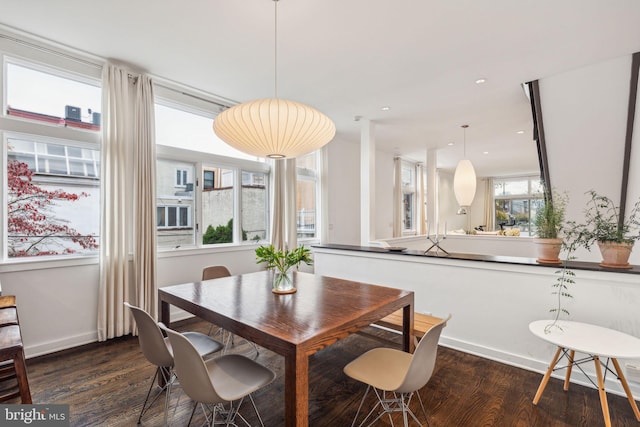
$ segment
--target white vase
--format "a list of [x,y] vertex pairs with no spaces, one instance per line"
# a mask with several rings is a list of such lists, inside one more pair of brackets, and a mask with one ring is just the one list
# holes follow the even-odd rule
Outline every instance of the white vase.
[[296,288],[294,286],[294,278],[292,269],[287,271],[288,272],[283,273],[279,271],[274,272],[272,292],[280,294],[287,294],[296,292]]

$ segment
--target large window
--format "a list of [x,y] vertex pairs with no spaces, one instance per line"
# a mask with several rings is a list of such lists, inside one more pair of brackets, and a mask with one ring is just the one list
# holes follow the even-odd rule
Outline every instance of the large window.
[[100,129],[101,117],[100,109],[101,105],[101,89],[95,82],[80,76],[53,70],[16,60],[8,59],[6,66],[6,114],[12,117],[46,123],[50,125],[63,126],[96,131]]
[[268,174],[259,172],[242,171],[241,199],[242,199],[242,239],[256,242],[268,240],[267,232],[268,230],[268,205],[269,201],[266,184]]
[[319,152],[317,151],[300,157],[296,159],[297,180],[296,199],[296,211],[297,235],[299,239],[319,238],[317,226],[318,220],[319,172]]
[[158,147],[157,187],[158,247],[163,248],[197,247],[265,240],[268,234],[268,167],[251,156],[238,152],[220,141],[212,131],[212,113],[208,113],[186,106],[160,100],[161,104],[156,104],[156,133]]
[[539,177],[534,176],[532,177],[526,177],[494,179],[495,222],[497,227],[503,230],[509,228],[518,228],[521,233],[531,235],[533,231],[531,228],[532,219],[535,215],[536,208],[543,197],[543,187]]
[[2,164],[5,170],[2,192],[7,195],[0,214],[2,221],[2,258],[6,259],[51,256],[96,255],[99,246],[100,190],[100,132],[100,120],[101,92],[99,80],[21,60],[4,57],[4,105],[0,130],[2,137]]
[[402,215],[403,233],[410,234],[416,231],[416,226],[415,226],[417,214],[416,209],[416,167],[413,163],[402,161],[402,171],[401,175],[402,185]]

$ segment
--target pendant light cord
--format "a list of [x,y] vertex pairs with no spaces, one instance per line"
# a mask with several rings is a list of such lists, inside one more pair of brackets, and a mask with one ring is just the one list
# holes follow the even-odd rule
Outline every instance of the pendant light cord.
[[466,129],[470,126],[468,125],[463,125],[461,126],[463,129],[463,159],[466,159]]
[[274,98],[278,99],[277,77],[278,79],[277,72],[277,44],[278,39],[277,37],[278,15],[277,10],[278,0],[273,0],[275,8],[274,19],[275,24],[274,27]]

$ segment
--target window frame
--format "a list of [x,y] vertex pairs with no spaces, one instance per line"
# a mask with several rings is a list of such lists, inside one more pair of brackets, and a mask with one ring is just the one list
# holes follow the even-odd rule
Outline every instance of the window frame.
[[[401,160],[401,180],[402,202],[402,212],[401,216],[402,220],[402,236],[417,235],[417,225],[418,215],[417,211],[418,191],[416,167],[417,162],[412,162],[402,159]],[[409,197],[409,203],[411,208],[410,217],[411,227],[405,227],[405,217],[407,216],[405,206],[405,202],[407,194]],[[405,184],[404,179],[402,179],[403,173],[405,168],[409,170],[411,178],[409,184]]]
[[[538,200],[543,200],[544,196],[542,192],[534,192],[535,182],[540,182],[541,180],[540,176],[536,175],[524,175],[522,176],[498,177],[493,178],[493,190],[492,194],[493,202],[493,215],[496,229],[499,228],[499,223],[496,217],[496,203],[499,201],[508,201],[512,210],[513,208],[513,201],[522,201],[527,204],[528,220],[528,230],[522,230],[523,235],[533,236],[532,226],[533,228],[532,205]],[[522,181],[527,180],[527,193],[510,194],[508,195],[496,196],[496,184],[504,184],[508,182]]]
[[[195,174],[197,178],[194,183],[194,207],[195,213],[192,217],[194,230],[194,245],[182,245],[179,250],[208,250],[214,248],[256,244],[250,240],[243,242],[241,232],[242,228],[241,205],[241,192],[242,172],[264,173],[266,177],[265,182],[266,211],[267,219],[270,218],[270,203],[271,189],[268,182],[271,172],[271,168],[268,164],[242,159],[233,158],[207,153],[162,145],[156,145],[156,159],[162,159],[193,163],[195,167]],[[203,226],[202,203],[203,183],[203,170],[212,168],[221,168],[233,170],[234,175],[233,198],[234,219],[233,224],[233,243],[202,245],[202,238],[205,231]],[[158,253],[176,250],[173,246],[157,246]],[[270,236],[270,221],[266,220],[266,235]]]
[[[156,211],[162,208],[165,212],[164,218],[169,218],[168,211],[171,208],[176,208],[176,225],[167,225],[166,223],[163,225],[156,225],[157,229],[189,229],[193,227],[192,222],[192,218],[191,213],[192,207],[188,205],[183,205],[175,203],[169,203],[171,204],[160,205],[156,205]],[[187,224],[179,224],[179,218],[182,216],[179,214],[181,209],[187,209]],[[164,221],[168,223],[168,220]]]
[[[296,188],[299,181],[311,182],[315,183],[314,193],[315,210],[314,214],[315,228],[315,232],[313,237],[300,237],[298,232],[297,240],[300,242],[309,244],[321,241],[322,231],[322,226],[321,221],[322,215],[320,215],[322,207],[321,203],[322,199],[322,173],[323,161],[322,148],[313,152],[305,154],[304,156],[313,154],[315,157],[315,169],[311,169],[299,167],[296,164]],[[299,212],[296,205],[296,226]]]
[[[4,45],[0,51],[0,80],[2,84],[2,112],[0,112],[0,163],[2,170],[0,177],[0,185],[3,190],[0,196],[0,224],[3,231],[7,229],[8,201],[5,189],[7,184],[7,139],[12,138],[23,138],[34,139],[42,142],[91,149],[100,152],[102,147],[102,132],[73,127],[67,127],[32,119],[23,118],[7,114],[8,103],[7,96],[7,71],[9,63],[98,87],[102,86],[102,69],[101,65],[61,57],[54,52],[42,51],[36,47],[14,43]],[[93,264],[98,262],[98,251],[93,254],[70,254],[12,258],[8,257],[8,237],[5,231],[0,235],[0,271],[20,271],[24,269],[50,268],[56,266],[65,266]],[[98,176],[93,177],[70,175],[50,175],[53,180],[57,177],[68,178],[76,177],[82,180],[97,181],[101,192],[102,181],[98,170]]]

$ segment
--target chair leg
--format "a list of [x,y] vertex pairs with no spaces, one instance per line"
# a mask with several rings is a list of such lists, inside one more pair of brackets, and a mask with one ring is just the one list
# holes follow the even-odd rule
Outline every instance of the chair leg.
[[264,424],[262,419],[255,404],[254,400],[251,394],[250,393],[249,398],[250,400],[255,412],[257,416],[261,426],[264,427]]
[[[170,390],[171,385],[174,379],[173,371],[171,369],[168,374],[168,378],[165,377],[165,374],[161,367],[158,367],[151,381],[149,389],[144,402],[138,419],[137,424],[141,424],[141,419],[144,414],[153,404],[165,390],[167,394],[165,400],[165,404],[164,425],[167,426],[167,420],[168,406]],[[148,403],[154,384],[159,374],[163,376],[164,381],[164,385],[154,396],[151,401]]]
[[[375,424],[378,420],[386,414],[389,418],[389,422],[392,427],[394,426],[392,414],[402,412],[403,423],[404,427],[408,427],[410,419],[414,420],[420,427],[422,424],[411,409],[410,404],[415,392],[398,394],[394,392],[388,392],[394,396],[388,396],[386,391],[380,391],[374,387],[368,385],[357,411],[353,421],[351,427],[355,426],[360,412],[370,388],[374,390],[377,400],[375,405],[358,425],[358,427],[366,426],[370,427]],[[420,396],[418,393],[418,399],[426,420],[426,426],[430,425]],[[378,407],[381,407],[372,421],[368,422]]]
[[194,415],[198,405],[198,402],[194,402],[193,408],[191,412],[191,414],[189,420],[187,424],[187,427],[189,427]]
[[364,402],[367,395],[371,387],[372,386],[368,385],[358,408],[355,416],[352,423],[351,427],[354,427],[359,414]]
[[427,427],[431,426],[430,425],[425,408],[422,401],[419,391],[416,391],[421,408],[427,425]]
[[150,395],[152,390],[160,368],[157,368],[153,377],[150,383],[150,385],[145,399],[143,403],[141,411],[138,419],[137,424],[141,424],[141,419],[145,411],[145,408]]

